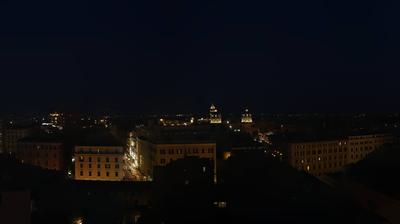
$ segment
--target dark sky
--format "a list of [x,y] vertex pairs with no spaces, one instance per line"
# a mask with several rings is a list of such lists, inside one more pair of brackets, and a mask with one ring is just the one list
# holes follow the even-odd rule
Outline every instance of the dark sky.
[[128,113],[157,112],[204,112],[212,101],[221,106],[225,112],[239,112],[247,106],[254,111],[277,112],[395,111],[400,109],[399,100],[400,18],[398,1],[364,0],[323,0],[301,1],[297,0],[255,1],[163,0],[119,1],[7,0],[0,2],[0,46],[1,102],[0,113],[19,112],[42,112],[54,108],[72,108],[76,110],[109,110]]

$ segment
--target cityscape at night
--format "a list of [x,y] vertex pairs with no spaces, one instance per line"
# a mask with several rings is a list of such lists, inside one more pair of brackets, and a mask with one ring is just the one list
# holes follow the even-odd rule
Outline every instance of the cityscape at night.
[[394,1],[355,0],[271,1],[91,1],[9,0],[0,2],[0,194],[0,224],[97,224],[280,223],[335,224],[340,223],[363,224],[400,224],[400,141],[399,42],[400,4]]

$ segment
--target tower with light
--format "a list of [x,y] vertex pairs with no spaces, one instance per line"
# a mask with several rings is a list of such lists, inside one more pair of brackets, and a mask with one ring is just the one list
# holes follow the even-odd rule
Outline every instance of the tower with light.
[[220,113],[219,113],[217,108],[216,108],[214,104],[212,104],[210,108],[210,124],[221,124],[222,122],[222,117]]
[[253,122],[252,118],[252,114],[250,114],[248,109],[245,109],[245,112],[242,114],[241,123],[244,123],[249,124]]

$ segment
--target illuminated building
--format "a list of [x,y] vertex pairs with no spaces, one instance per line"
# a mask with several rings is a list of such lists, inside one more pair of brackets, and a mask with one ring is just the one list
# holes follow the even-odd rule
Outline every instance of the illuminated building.
[[241,120],[242,123],[251,123],[253,122],[252,117],[253,116],[249,113],[248,109],[245,109],[245,111],[242,115]]
[[154,140],[138,139],[138,147],[141,160],[142,168],[148,175],[153,176],[153,168],[156,166],[165,166],[170,163],[179,159],[187,157],[196,157],[210,159],[213,163],[214,175],[216,178],[216,143],[199,141],[193,140],[194,141],[171,140],[166,141]]
[[44,169],[63,171],[64,169],[64,154],[63,145],[60,141],[56,139],[46,138],[33,137],[29,137],[20,140],[18,144],[17,157],[23,163],[38,166]]
[[169,117],[164,117],[159,119],[159,124],[163,126],[186,126],[193,125],[195,121],[195,118],[190,116],[167,116]]
[[93,122],[95,123],[93,124],[99,127],[107,128],[111,127],[111,123],[110,118],[109,116],[102,116],[98,118],[95,118]]
[[393,143],[394,137],[388,134],[371,134],[367,135],[354,135],[338,139],[306,141],[299,141],[288,143],[288,158],[291,165],[299,170],[302,170],[314,175],[318,176],[329,173],[340,171],[347,165],[354,163],[362,159],[367,155],[385,144]]
[[64,115],[62,113],[54,112],[49,114],[49,123],[58,128],[61,129],[64,127]]
[[347,163],[355,163],[363,159],[370,153],[375,150],[380,148],[381,146],[385,144],[389,144],[394,142],[394,139],[392,135],[388,134],[370,134],[368,135],[353,135],[348,137],[348,145],[349,151],[347,159]]
[[222,122],[222,118],[220,113],[219,113],[217,108],[212,104],[210,108],[210,124],[221,124]]
[[111,139],[106,139],[102,136],[98,136],[100,140],[87,141],[79,146],[75,146],[74,151],[74,155],[75,179],[78,180],[109,181],[120,181],[124,179],[125,173],[123,167],[123,163],[124,149],[122,145],[113,138]]

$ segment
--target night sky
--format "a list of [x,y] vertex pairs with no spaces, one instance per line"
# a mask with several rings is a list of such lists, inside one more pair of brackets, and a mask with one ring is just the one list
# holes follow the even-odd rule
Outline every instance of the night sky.
[[240,112],[245,106],[256,112],[347,112],[370,111],[395,111],[400,109],[399,99],[400,27],[399,1],[345,0],[328,1],[324,0],[301,1],[297,0],[255,1],[214,1],[178,0],[105,1],[19,0],[2,0],[0,4],[0,47],[1,101],[0,114],[13,113],[43,112],[56,108],[87,111],[110,111],[122,113],[167,112],[206,112],[211,101],[222,107],[223,112]]

